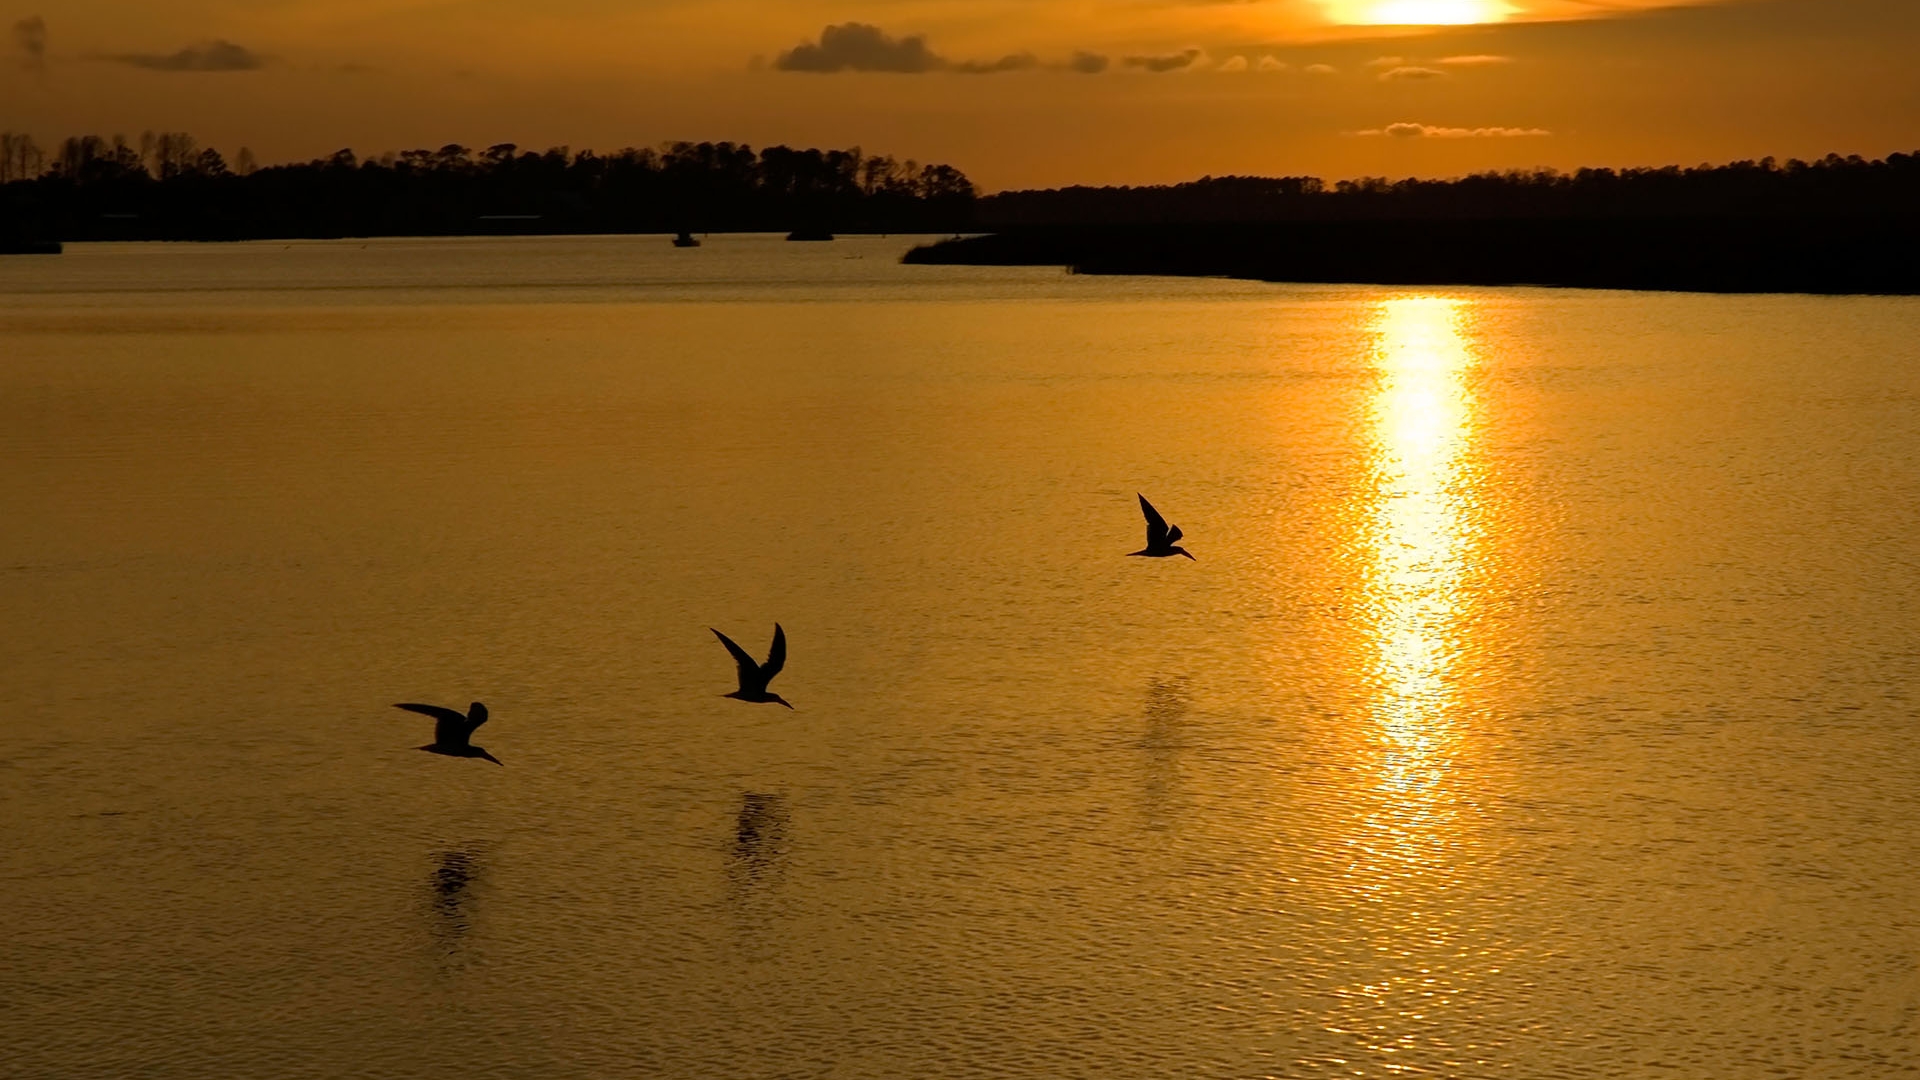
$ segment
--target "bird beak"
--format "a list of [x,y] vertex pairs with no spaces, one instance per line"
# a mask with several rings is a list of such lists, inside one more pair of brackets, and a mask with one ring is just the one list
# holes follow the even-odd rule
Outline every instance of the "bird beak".
[[500,761],[489,753],[482,751],[481,756],[487,760],[497,765],[504,767],[504,763]]

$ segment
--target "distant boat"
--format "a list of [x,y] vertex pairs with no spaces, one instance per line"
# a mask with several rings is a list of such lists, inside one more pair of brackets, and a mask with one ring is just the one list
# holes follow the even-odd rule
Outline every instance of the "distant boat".
[[690,232],[682,231],[672,240],[673,246],[680,248],[688,248],[700,246],[700,241],[692,236]]
[[832,233],[824,229],[812,228],[793,229],[785,238],[789,241],[831,241],[835,238]]
[[56,255],[63,253],[63,243],[57,240],[0,239],[0,255],[9,254],[40,255]]

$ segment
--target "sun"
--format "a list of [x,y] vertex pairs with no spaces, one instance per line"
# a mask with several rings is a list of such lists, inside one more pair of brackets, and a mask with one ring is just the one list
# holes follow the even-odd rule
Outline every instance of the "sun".
[[1504,0],[1336,0],[1330,5],[1332,18],[1339,22],[1367,25],[1458,25],[1499,22],[1515,12],[1515,8]]

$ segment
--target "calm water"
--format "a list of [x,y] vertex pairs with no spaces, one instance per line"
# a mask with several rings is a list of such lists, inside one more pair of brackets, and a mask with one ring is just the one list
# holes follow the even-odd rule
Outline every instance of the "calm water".
[[[1071,277],[1054,270],[899,267],[899,238],[803,245],[721,236],[692,252],[652,238],[92,247],[0,267],[0,1074],[11,1076],[1108,1078],[1313,1076],[1818,1077],[1914,1075],[1920,1032],[1920,301],[1495,290],[1419,291]],[[763,653],[777,618],[792,639],[784,709],[725,701],[734,672],[710,625]],[[478,737],[507,767],[417,753],[432,724],[390,704],[481,700],[494,716]],[[1140,559],[1139,490],[1183,529],[1198,561]]]

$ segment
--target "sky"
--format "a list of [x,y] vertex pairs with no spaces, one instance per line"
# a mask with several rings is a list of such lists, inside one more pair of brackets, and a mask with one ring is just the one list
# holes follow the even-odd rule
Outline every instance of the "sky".
[[0,130],[27,132],[47,147],[68,134],[183,130],[232,157],[244,145],[263,163],[318,157],[346,147],[367,154],[448,143],[607,150],[679,140],[845,147],[958,166],[986,191],[1038,186],[1171,183],[1204,175],[1451,176],[1487,169],[1678,164],[1920,150],[1920,2],[1912,0],[1094,0],[167,0],[0,0]]

